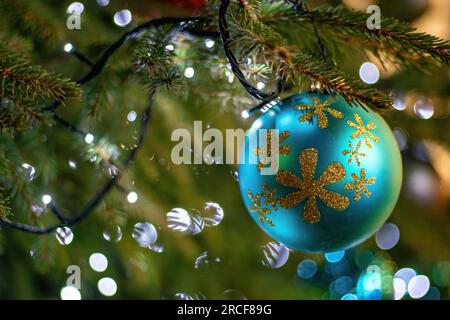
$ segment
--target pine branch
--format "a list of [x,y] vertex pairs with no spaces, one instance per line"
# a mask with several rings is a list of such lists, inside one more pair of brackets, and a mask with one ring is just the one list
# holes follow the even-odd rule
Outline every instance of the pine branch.
[[63,34],[59,19],[55,18],[54,12],[52,12],[52,8],[47,5],[44,1],[14,0],[2,0],[0,3],[0,16],[2,20],[6,20],[11,29],[17,30],[23,35],[28,37],[30,36],[43,42],[50,40],[58,40],[62,38]]
[[4,199],[0,193],[0,220],[8,221],[7,216],[11,214],[11,210],[9,206],[8,205],[8,199]]
[[[136,71],[143,75],[144,80],[147,84],[148,88],[154,88],[163,89],[177,93],[181,92],[185,86],[185,82],[181,76],[180,72],[173,60],[174,54],[166,48],[167,43],[164,36],[160,36],[162,32],[165,36],[167,32],[157,31],[153,34],[150,34],[144,38],[145,46],[139,46],[134,52],[134,57],[133,59]],[[158,39],[157,43],[151,38]]]
[[417,62],[429,57],[440,63],[449,65],[450,59],[450,46],[448,42],[431,35],[424,33],[417,33],[415,29],[408,24],[393,18],[387,17],[382,17],[381,24],[381,29],[370,30],[367,26],[367,21],[370,15],[364,12],[347,9],[342,6],[334,7],[320,7],[310,11],[294,11],[290,8],[281,4],[275,5],[266,5],[263,7],[261,19],[267,23],[276,23],[287,20],[302,24],[314,20],[318,29],[323,33],[330,35],[341,42],[358,44],[359,46],[372,51],[377,55],[382,52],[395,57],[398,62],[407,61]]
[[82,92],[77,85],[69,80],[50,73],[39,66],[33,66],[30,61],[2,45],[0,45],[0,89],[1,97],[7,97],[16,100],[36,100],[40,98],[52,98],[62,103],[66,98],[79,97]]
[[51,117],[32,106],[33,105],[28,105],[19,101],[14,101],[4,98],[0,104],[0,134],[3,134],[5,132],[12,136],[15,132],[28,129],[32,127],[33,125],[38,124],[42,125],[43,124],[49,125],[51,122]]
[[294,64],[297,71],[315,81],[317,81],[324,90],[342,95],[348,103],[353,105],[356,104],[363,107],[367,106],[376,109],[390,109],[393,102],[391,98],[378,90],[366,87],[361,81],[351,78],[337,69],[331,64],[309,55],[298,52],[294,59]]
[[[285,39],[273,29],[267,26],[258,20],[254,21],[244,20],[241,25],[239,20],[238,20],[232,25],[232,31],[234,39],[232,45],[242,48],[240,54],[253,54],[262,56],[265,63],[272,68],[272,72],[280,76],[286,83],[290,82],[300,86],[305,79],[309,79],[314,82],[318,82],[325,91],[341,94],[346,100],[350,104],[373,108],[375,110],[386,109],[390,109],[392,104],[392,99],[379,90],[367,88],[360,80],[353,79],[337,69],[336,67],[320,58],[303,53],[287,45]],[[239,15],[235,15],[235,19],[240,19]]]

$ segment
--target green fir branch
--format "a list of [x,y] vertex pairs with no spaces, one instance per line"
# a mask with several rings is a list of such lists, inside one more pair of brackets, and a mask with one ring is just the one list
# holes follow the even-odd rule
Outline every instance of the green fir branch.
[[[323,90],[339,94],[343,96],[348,103],[354,105],[367,106],[376,110],[387,109],[391,108],[393,101],[389,96],[378,90],[366,87],[360,80],[353,79],[338,69],[332,64],[309,55],[301,53],[297,53],[293,60],[296,70],[303,75],[317,82]],[[301,78],[297,78],[297,82]]]
[[270,24],[277,24],[292,20],[300,25],[313,21],[321,33],[325,34],[342,43],[351,43],[363,48],[368,49],[378,55],[382,53],[389,56],[395,57],[397,62],[410,61],[417,63],[422,62],[427,58],[431,58],[438,63],[449,64],[450,60],[450,46],[448,42],[437,37],[424,33],[420,33],[408,24],[391,17],[381,17],[381,28],[372,30],[367,27],[367,21],[371,14],[349,9],[342,6],[334,7],[322,6],[310,11],[295,11],[278,1],[269,5],[265,0],[262,9],[261,20]]
[[10,100],[4,97],[0,103],[0,134],[7,133],[12,136],[18,131],[29,129],[35,125],[49,125],[52,123],[52,119],[49,114],[48,114],[36,109],[36,107],[30,104]]
[[155,34],[150,34],[146,37],[144,37],[145,46],[139,46],[135,49],[133,57],[134,64],[136,71],[140,73],[143,77],[143,79],[149,88],[154,88],[163,89],[177,93],[181,92],[185,86],[184,80],[181,76],[180,71],[173,61],[174,55],[171,51],[166,48],[167,43],[164,38],[160,41],[155,42],[152,38],[158,38],[158,32]]
[[1,194],[0,195],[0,220],[4,220],[8,221],[8,218],[7,218],[11,213],[11,209],[9,206],[8,199],[3,198]]
[[39,66],[33,66],[29,60],[14,52],[3,45],[0,45],[0,91],[1,97],[7,97],[11,99],[25,101],[32,100],[36,100],[40,98],[50,98],[62,102],[67,98],[80,97],[81,91],[79,87],[68,79],[62,78],[54,74],[48,72]]
[[62,39],[64,33],[61,24],[61,20],[56,18],[52,8],[43,1],[15,0],[2,0],[0,3],[0,18],[7,21],[10,28],[16,30],[26,37],[31,37],[42,42],[49,41],[56,41]]

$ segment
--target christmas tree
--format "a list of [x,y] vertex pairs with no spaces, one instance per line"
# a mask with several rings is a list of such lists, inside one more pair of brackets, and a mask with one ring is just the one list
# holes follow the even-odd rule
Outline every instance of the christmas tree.
[[[450,194],[449,103],[449,1],[350,1],[237,0],[128,2],[103,0],[70,3],[53,0],[1,0],[0,5],[0,270],[0,297],[11,299],[99,298],[186,299],[448,299],[450,282],[449,203]],[[201,121],[199,130],[250,128],[251,118],[265,113],[281,100],[301,92],[338,96],[356,112],[380,114],[390,126],[403,156],[403,187],[392,215],[373,237],[352,248],[324,254],[294,252],[262,232],[246,212],[248,208],[256,222],[271,228],[276,211],[295,206],[266,184],[261,192],[242,195],[251,205],[246,207],[239,191],[240,176],[236,164],[221,164],[218,158],[203,159],[204,141],[195,139],[196,122]],[[341,179],[343,168],[328,161],[329,169],[314,170],[323,153],[310,148],[293,156],[310,165],[298,169],[297,186],[310,192],[295,203],[305,210],[305,221],[314,224],[320,222],[320,197],[325,198],[334,209],[345,210],[351,201],[363,201],[369,197],[376,180],[363,168],[346,181]],[[358,167],[379,137],[370,134],[371,124],[354,115],[341,121],[365,139],[346,142],[339,153]],[[345,115],[329,106],[328,101],[318,99],[315,103],[295,106],[302,112],[295,123],[315,123],[323,131]],[[173,159],[174,133],[178,128],[193,132],[192,146],[181,151],[192,159],[192,164],[177,164]],[[323,189],[340,180],[352,197],[345,200],[324,195]],[[288,133],[280,134],[280,155],[293,151]],[[292,186],[292,174],[282,171],[275,177],[281,186]],[[260,171],[266,164],[256,164]]]

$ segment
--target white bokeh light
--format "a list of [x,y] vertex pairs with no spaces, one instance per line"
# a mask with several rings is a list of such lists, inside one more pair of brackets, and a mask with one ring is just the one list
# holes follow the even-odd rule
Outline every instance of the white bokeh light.
[[72,51],[74,48],[72,44],[70,43],[66,43],[64,46],[64,51],[68,53],[72,52]]
[[118,11],[114,15],[114,23],[119,26],[121,27],[125,27],[127,25],[131,22],[132,18],[131,12],[127,9],[126,9]]
[[169,44],[165,46],[165,49],[169,51],[173,51],[174,50],[174,46],[171,44]]
[[414,277],[409,281],[408,286],[408,292],[409,294],[412,298],[417,299],[421,298],[426,295],[430,287],[430,282],[427,276],[423,275],[419,275]]
[[94,140],[94,136],[90,133],[86,134],[84,139],[87,144],[91,144]]
[[132,112],[129,112],[127,116],[127,120],[130,122],[134,122],[137,118],[137,113],[134,111],[130,111]]
[[397,110],[401,111],[405,110],[407,106],[405,102],[403,100],[397,99],[394,102],[393,107]]
[[109,297],[114,296],[117,291],[117,285],[113,278],[106,277],[101,279],[98,282],[98,289],[102,295]]
[[136,192],[133,191],[131,192],[127,195],[127,200],[128,202],[133,204],[134,203],[138,200],[138,196]]
[[63,246],[68,245],[73,241],[74,237],[74,235],[70,228],[64,226],[56,229],[55,234],[55,236],[58,242]]
[[211,39],[206,39],[204,42],[206,47],[209,48],[210,48],[214,47],[215,43],[215,41]]
[[81,294],[78,289],[72,286],[66,286],[61,289],[60,294],[61,300],[81,300]]
[[366,62],[361,65],[359,72],[360,77],[362,81],[368,84],[374,84],[378,81],[380,77],[380,73],[378,67],[374,64],[370,62]]
[[411,279],[416,276],[416,271],[410,268],[401,268],[395,273],[394,278],[398,278],[403,280],[404,281],[406,285],[408,285]]
[[97,0],[97,4],[100,6],[105,6],[109,5],[110,1],[111,0]]
[[416,115],[422,119],[426,120],[431,118],[434,114],[434,105],[432,100],[427,98],[421,97],[415,102],[414,107],[414,112]]
[[76,169],[77,167],[77,163],[75,161],[71,160],[70,161],[69,159],[68,164],[71,169]]
[[250,117],[250,115],[248,111],[246,110],[245,110],[241,112],[241,117],[244,119],[246,119]]
[[195,72],[195,70],[191,67],[187,67],[184,72],[184,76],[187,78],[192,78],[194,76]]
[[257,85],[257,89],[261,90],[265,88],[265,84],[262,82],[258,82]]
[[393,248],[398,242],[400,237],[400,233],[399,229],[396,225],[391,223],[386,223],[388,224],[383,225],[378,231],[375,236],[376,242],[380,249],[387,250],[389,250]]
[[89,259],[89,264],[92,269],[97,272],[103,272],[107,269],[108,265],[108,261],[106,257],[106,256],[101,253],[95,253],[91,255]]
[[72,14],[80,15],[84,10],[84,6],[82,3],[78,2],[72,2],[67,8],[67,13]]
[[401,300],[407,291],[407,286],[404,280],[399,278],[394,278],[393,280],[394,296],[394,300]]
[[23,167],[27,172],[29,182],[30,181],[34,180],[35,176],[36,176],[36,172],[35,168],[31,165],[27,163],[23,163],[22,165],[22,169]]
[[42,198],[42,202],[46,205],[50,204],[52,202],[52,198],[51,196],[46,194],[47,195],[43,195]]

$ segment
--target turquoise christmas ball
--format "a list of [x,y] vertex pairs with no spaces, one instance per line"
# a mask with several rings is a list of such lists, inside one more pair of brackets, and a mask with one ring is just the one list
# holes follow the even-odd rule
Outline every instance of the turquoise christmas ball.
[[362,242],[374,234],[385,222],[392,212],[398,198],[402,181],[402,164],[400,151],[390,128],[380,115],[373,111],[349,105],[342,96],[316,93],[299,93],[275,104],[256,119],[246,134],[239,167],[239,180],[241,193],[246,207],[254,220],[269,236],[294,250],[306,252],[330,252],[347,249]]

